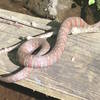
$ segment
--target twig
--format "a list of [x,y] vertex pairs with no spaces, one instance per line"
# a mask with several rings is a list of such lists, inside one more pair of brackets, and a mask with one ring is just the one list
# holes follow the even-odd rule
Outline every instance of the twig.
[[[23,37],[23,40],[28,40],[36,38],[47,38],[52,36],[53,34],[53,32],[49,32],[38,36],[31,36]],[[11,46],[3,48],[0,49],[0,54],[5,53],[7,53],[18,47],[22,42],[22,41],[19,42]]]

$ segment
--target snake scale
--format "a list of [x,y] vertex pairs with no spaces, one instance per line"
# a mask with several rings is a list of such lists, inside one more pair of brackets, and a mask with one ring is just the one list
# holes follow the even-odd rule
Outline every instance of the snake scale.
[[[0,80],[6,82],[10,83],[11,82],[15,82],[19,80],[23,79],[29,75],[32,70],[32,68],[42,68],[47,66],[51,66],[53,64],[58,61],[58,60],[61,56],[64,50],[67,39],[67,35],[71,33],[72,28],[75,27],[85,28],[93,25],[88,25],[84,20],[79,17],[69,17],[71,18],[67,18],[61,25],[60,29],[59,29],[57,37],[56,42],[53,48],[49,51],[50,47],[48,42],[44,39],[39,38],[31,39],[22,44],[19,48],[17,54],[18,60],[21,65],[24,66],[23,69],[13,74],[6,76],[0,76]],[[34,54],[34,52],[37,48],[41,47],[40,51],[36,54]],[[94,26],[98,25],[99,24],[94,24]]]

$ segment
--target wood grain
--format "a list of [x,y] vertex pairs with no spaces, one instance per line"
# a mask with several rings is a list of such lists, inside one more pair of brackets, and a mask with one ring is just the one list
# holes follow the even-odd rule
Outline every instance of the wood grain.
[[[68,38],[66,46],[66,47],[61,59],[55,64],[51,67],[50,68],[38,69],[33,69],[33,73],[31,73],[29,78],[18,82],[15,83],[18,84],[46,94],[51,96],[56,97],[63,100],[99,100],[100,98],[100,94],[99,96],[100,90],[100,67],[99,69],[100,63],[100,33],[88,34],[83,33],[85,34],[75,35],[77,36],[69,35]],[[14,64],[14,52],[8,54],[1,54],[0,59],[0,74],[2,74],[16,69],[20,66]],[[7,32],[3,31],[0,31],[0,47],[8,46],[9,45],[6,40],[12,41],[11,44],[16,40],[18,40],[19,34],[14,33],[13,26],[8,27],[6,29]],[[10,35],[8,35],[9,27],[12,30]],[[39,32],[35,33],[32,31],[32,35],[33,34],[39,34]],[[24,35],[24,28],[21,33]],[[3,37],[8,38],[7,40],[6,38],[4,42]],[[5,36],[2,35],[6,34],[5,35]],[[13,36],[14,40],[12,38]],[[22,15],[25,16],[27,15]],[[39,31],[41,30],[36,30]],[[13,59],[12,61],[10,60]],[[12,32],[13,30],[13,34]],[[11,34],[11,38],[10,36]],[[1,38],[2,36],[2,40]]]

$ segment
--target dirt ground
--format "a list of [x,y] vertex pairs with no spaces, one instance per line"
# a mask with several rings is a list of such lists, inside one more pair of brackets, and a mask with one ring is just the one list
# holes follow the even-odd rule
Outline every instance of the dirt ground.
[[24,7],[24,4],[20,2],[12,2],[12,0],[0,0],[0,8],[5,9],[12,11],[18,12],[30,15],[32,15],[32,13]]
[[23,94],[19,92],[17,92],[13,90],[6,88],[2,86],[0,86],[0,100],[36,100],[36,99],[27,95]]
[[1,82],[0,83],[0,100],[58,100],[58,99],[50,97],[35,91],[29,89],[15,84],[8,84]]

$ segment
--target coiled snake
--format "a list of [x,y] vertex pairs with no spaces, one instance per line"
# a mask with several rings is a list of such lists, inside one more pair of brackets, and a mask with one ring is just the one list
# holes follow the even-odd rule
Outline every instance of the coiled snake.
[[[71,33],[71,30],[73,27],[86,28],[94,25],[88,25],[84,20],[79,17],[71,17],[67,19],[62,23],[62,24],[59,30],[56,42],[54,47],[49,51],[50,47],[48,43],[45,39],[38,38],[32,39],[28,41],[27,41],[20,46],[17,53],[19,63],[23,66],[26,66],[23,69],[16,73],[8,76],[0,76],[0,80],[7,82],[14,82],[22,79],[28,76],[30,73],[33,67],[34,68],[40,68],[52,65],[54,63],[60,58],[64,50],[67,38],[67,35]],[[35,54],[34,53],[35,50],[39,47],[41,46],[41,51],[40,49],[39,53]],[[98,23],[93,26],[96,26],[97,28],[98,25]]]

